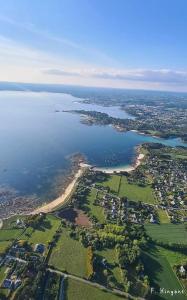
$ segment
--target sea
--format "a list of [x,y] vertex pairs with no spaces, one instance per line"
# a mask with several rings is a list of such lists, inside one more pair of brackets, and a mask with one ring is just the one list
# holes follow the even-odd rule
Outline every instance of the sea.
[[62,111],[81,109],[92,110],[106,113],[114,117],[125,118],[132,118],[134,117],[121,110],[119,106],[109,107],[105,107],[98,105],[83,103],[83,99],[77,98],[69,94],[46,92],[16,91],[0,91],[0,187],[14,190],[18,195],[34,195],[45,201],[50,201],[60,193],[61,178],[65,176],[70,167],[70,158],[73,154],[82,153],[85,157],[88,163],[97,167],[111,167],[128,166],[132,164],[135,153],[135,148],[142,143],[147,142],[160,142],[167,145],[174,146],[182,146],[186,145],[179,139],[167,139],[167,140],[139,134],[135,132],[118,132],[111,126],[88,126],[80,122],[81,116],[77,114],[70,113]]

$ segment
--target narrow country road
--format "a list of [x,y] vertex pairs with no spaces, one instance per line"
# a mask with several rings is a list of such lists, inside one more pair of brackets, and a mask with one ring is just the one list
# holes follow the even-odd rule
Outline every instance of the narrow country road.
[[137,297],[135,297],[129,294],[130,293],[123,292],[117,289],[109,289],[106,287],[98,283],[90,281],[80,277],[73,275],[65,273],[62,272],[54,269],[48,268],[47,270],[53,273],[56,273],[62,276],[64,276],[64,278],[70,278],[92,286],[108,292],[112,293],[116,295],[123,296],[128,299],[137,300],[145,300],[145,298]]

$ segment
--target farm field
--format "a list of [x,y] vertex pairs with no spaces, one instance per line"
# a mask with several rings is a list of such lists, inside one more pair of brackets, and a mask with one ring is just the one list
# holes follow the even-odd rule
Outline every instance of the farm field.
[[103,208],[94,204],[94,202],[97,196],[97,192],[98,193],[96,189],[94,188],[93,187],[90,191],[89,196],[88,194],[86,208],[88,208],[88,209],[91,213],[91,215],[96,217],[100,224],[101,223],[105,223],[106,220],[105,217]]
[[16,215],[11,217],[7,219],[4,219],[3,221],[3,225],[2,229],[11,229],[15,228],[17,219],[22,220],[24,221],[26,218],[26,216],[22,215],[20,216]]
[[65,271],[66,271],[71,274],[82,277],[86,277],[87,269],[86,267],[87,249],[83,247],[83,245],[78,241],[74,239],[69,236],[70,231],[69,231],[65,228],[63,228],[62,234],[56,246],[54,247],[50,257],[49,264],[60,270]]
[[52,215],[48,214],[43,222],[40,227],[36,229],[28,228],[21,237],[21,239],[25,240],[29,240],[28,241],[31,245],[39,243],[42,243],[46,245],[52,240],[53,236],[61,223],[59,219]]
[[161,240],[159,241],[174,243],[178,243],[187,244],[187,232],[184,224],[177,224],[179,225],[173,224],[162,224],[158,225],[154,224],[149,224],[145,225],[147,232],[147,233],[151,238]]
[[[106,259],[107,262],[110,267],[111,272],[112,270],[112,275],[113,275],[115,279],[117,284],[122,285],[123,283],[121,270],[119,266],[118,267],[118,263],[115,249],[105,249],[107,250],[97,251],[95,253],[98,257],[99,260],[102,261],[102,259]],[[105,280],[104,276],[103,274],[99,274],[99,278],[103,283]]]
[[119,196],[120,197],[127,197],[131,200],[137,201],[141,201],[149,204],[158,204],[158,203],[155,197],[154,198],[153,190],[150,185],[145,186],[147,187],[142,187],[136,184],[132,184],[128,183],[127,178],[126,176],[114,175],[109,175],[108,180],[98,184],[110,189],[110,192],[115,194]]
[[121,176],[117,175],[108,175],[108,179],[100,184],[99,182],[99,184],[105,187],[109,187],[111,193],[112,192],[116,194],[118,194],[119,190],[120,180],[121,182]]
[[90,299],[95,300],[125,300],[125,298],[123,297],[118,296],[108,292],[104,291],[100,289],[84,283],[72,279],[68,279],[68,280],[66,283],[65,299],[68,300],[86,300]]
[[[164,257],[156,248],[156,251],[151,249],[149,253],[144,253],[143,258],[145,265],[145,269],[151,280],[151,286],[155,288],[155,290],[160,290],[160,288],[167,290],[173,291],[174,290],[183,290],[183,287],[172,269],[172,268],[166,257]],[[170,294],[166,294],[162,293],[164,294],[160,294],[160,299],[158,296],[158,299],[169,300],[173,298]],[[176,294],[174,299],[177,300],[184,300],[186,299],[186,295],[182,294]]]
[[23,229],[0,229],[0,241],[12,241],[16,239],[23,231]]
[[9,241],[0,241],[0,255],[4,253],[7,248],[11,245],[11,242]]
[[170,223],[170,219],[169,219],[167,214],[165,210],[161,209],[158,209],[157,212],[158,212],[159,220],[161,224]]
[[167,258],[167,259],[171,266],[174,266],[176,264],[182,264],[182,262],[185,262],[187,257],[187,252],[186,250],[186,254],[184,254],[178,251],[174,251],[166,249],[162,247],[157,247],[158,250],[160,254],[161,255]]
[[[6,277],[6,271],[7,267],[5,266],[1,267],[0,268],[0,286],[1,286],[3,282]],[[3,288],[0,288],[0,300],[2,295],[3,296],[7,297],[9,292],[9,291]]]
[[157,200],[155,198],[153,194],[153,189],[148,184],[146,187],[142,187],[135,184],[129,184],[126,177],[124,176],[122,176],[119,191],[119,197],[127,197],[131,200],[137,201],[141,201],[150,204],[157,204]]

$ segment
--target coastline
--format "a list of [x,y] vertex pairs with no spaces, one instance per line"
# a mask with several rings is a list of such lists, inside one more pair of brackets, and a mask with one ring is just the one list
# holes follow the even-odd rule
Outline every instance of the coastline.
[[63,193],[57,198],[48,203],[42,205],[42,206],[35,209],[30,213],[32,214],[47,213],[51,212],[58,207],[66,202],[66,201],[69,197],[73,191],[79,179],[83,174],[88,165],[80,163],[79,166],[80,166],[78,170],[75,174],[72,181],[70,182]]
[[142,153],[138,153],[138,155],[135,160],[135,163],[131,165],[127,166],[116,167],[106,168],[93,168],[94,171],[100,171],[107,174],[111,174],[123,172],[131,172],[135,170],[141,163],[141,162],[145,156],[146,155]]
[[143,153],[139,153],[139,148],[136,150],[138,151],[138,155],[135,160],[135,163],[132,165],[119,167],[107,168],[101,168],[93,167],[87,163],[83,163],[83,162],[79,163],[79,167],[78,171],[74,175],[73,179],[66,188],[64,192],[57,198],[48,203],[42,205],[42,206],[35,209],[30,214],[48,213],[53,211],[66,202],[66,201],[70,196],[76,186],[77,183],[80,178],[83,174],[86,169],[91,168],[95,171],[100,171],[107,174],[111,174],[123,172],[131,172],[137,168],[141,163],[141,162],[145,156]]
[[[99,171],[107,174],[111,174],[123,172],[131,172],[135,170],[141,163],[142,159],[146,156],[142,153],[141,152],[141,148],[137,147],[136,151],[137,155],[135,158],[134,163],[131,165],[107,168],[98,168],[88,164],[84,162],[84,160],[80,161],[80,159],[78,164],[76,164],[77,160],[77,157],[75,160],[75,164],[76,168],[74,170],[74,174],[66,187],[60,196],[53,200],[47,203],[43,203],[41,206],[30,208],[32,207],[26,209],[21,212],[17,212],[16,210],[8,216],[2,218],[2,220],[10,217],[14,215],[33,215],[41,213],[48,213],[52,212],[56,209],[65,204],[73,192],[79,180],[87,169],[91,169],[94,171]],[[1,223],[0,226],[1,228]]]

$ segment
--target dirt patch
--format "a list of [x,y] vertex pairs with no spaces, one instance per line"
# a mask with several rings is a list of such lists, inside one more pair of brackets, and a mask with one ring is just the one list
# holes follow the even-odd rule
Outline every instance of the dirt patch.
[[77,210],[77,216],[75,220],[75,223],[80,226],[89,227],[91,227],[92,223],[91,225],[91,222],[88,217],[83,211],[79,210]]
[[79,226],[90,227],[92,225],[90,220],[88,216],[81,210],[76,209],[72,208],[68,208],[59,212],[58,216],[66,220]]

